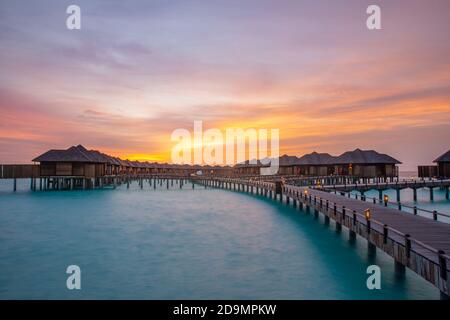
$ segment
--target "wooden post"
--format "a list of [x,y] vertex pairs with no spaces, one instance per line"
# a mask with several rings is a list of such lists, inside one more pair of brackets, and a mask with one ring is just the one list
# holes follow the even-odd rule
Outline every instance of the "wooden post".
[[356,241],[356,232],[350,229],[349,230],[349,240],[352,244],[353,243]]
[[417,188],[413,188],[413,198],[414,202],[417,202]]
[[409,260],[410,257],[411,249],[411,243],[410,236],[409,234],[405,234],[405,246],[406,256]]
[[430,201],[434,201],[434,192],[433,187],[430,187]]
[[376,255],[376,247],[373,243],[369,242],[368,243],[368,252],[369,256],[373,257],[374,256]]
[[400,202],[400,188],[397,188],[396,191],[397,202]]
[[388,228],[387,224],[384,224],[383,227],[383,244],[387,244],[388,236]]
[[400,262],[396,260],[394,261],[395,271],[396,275],[399,276],[403,277],[405,275],[406,269],[405,265],[404,265]]
[[17,178],[14,178],[13,183],[13,191],[16,192],[17,190]]

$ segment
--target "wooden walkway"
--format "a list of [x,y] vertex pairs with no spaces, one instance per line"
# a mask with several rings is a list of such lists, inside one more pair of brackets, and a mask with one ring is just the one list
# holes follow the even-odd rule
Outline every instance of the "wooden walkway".
[[356,240],[356,234],[368,241],[368,249],[374,253],[377,248],[385,252],[393,258],[397,272],[404,272],[406,267],[413,271],[432,284],[440,290],[442,298],[448,299],[450,284],[450,224],[445,223],[374,204],[315,189],[290,185],[283,185],[281,181],[267,182],[242,179],[211,178],[197,181],[207,186],[245,192],[265,196],[275,200],[283,201],[287,204],[311,212],[312,209],[316,218],[320,214],[324,215],[325,224],[334,219],[336,228],[340,232],[344,226],[348,230],[350,240]]
[[[371,219],[387,225],[399,231],[404,234],[408,234],[415,239],[435,249],[450,253],[450,224],[438,222],[431,219],[407,213],[391,208],[389,208],[367,202],[360,201],[334,194],[314,189],[308,189],[308,193],[330,203],[338,203],[340,207],[344,206],[351,212],[355,211],[362,213],[369,208],[371,212]],[[290,187],[289,190],[298,190],[304,193],[305,188],[295,187]]]

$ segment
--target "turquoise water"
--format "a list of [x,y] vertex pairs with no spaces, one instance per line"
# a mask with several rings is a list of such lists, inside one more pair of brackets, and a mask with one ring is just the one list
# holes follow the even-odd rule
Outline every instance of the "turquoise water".
[[[349,243],[345,227],[341,234],[335,233],[333,224],[326,226],[311,215],[261,197],[234,192],[197,187],[194,191],[189,184],[182,191],[176,186],[167,191],[165,187],[155,190],[147,185],[141,191],[135,182],[128,191],[124,185],[114,190],[39,192],[29,192],[29,180],[20,181],[18,193],[13,194],[11,181],[0,181],[0,299],[7,299],[220,299],[439,299],[439,292],[434,287],[408,270],[404,278],[395,277],[393,260],[379,250],[375,258],[368,255],[366,242],[361,238],[354,244]],[[66,267],[73,264],[80,266],[82,274],[82,290],[66,290]],[[368,290],[366,286],[366,267],[374,263],[381,267],[381,290]]]

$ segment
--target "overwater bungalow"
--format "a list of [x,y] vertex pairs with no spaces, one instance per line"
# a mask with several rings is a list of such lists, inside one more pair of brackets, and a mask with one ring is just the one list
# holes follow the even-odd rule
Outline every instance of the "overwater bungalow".
[[397,164],[401,164],[401,162],[388,155],[379,153],[373,150],[366,150],[356,149],[353,151],[348,151],[333,159],[334,167],[334,173],[338,175],[346,175],[364,178],[390,178],[398,176],[398,169]]
[[450,178],[450,150],[443,154],[432,162],[437,163],[437,173],[439,177],[444,178]]
[[295,171],[295,166],[298,164],[299,158],[295,156],[289,156],[285,154],[284,156],[279,157],[279,170],[278,174],[283,175],[292,175],[296,174]]
[[334,162],[335,157],[327,153],[321,153],[313,152],[300,157],[294,167],[294,175],[319,176],[325,176],[329,175],[334,174]]
[[40,162],[40,176],[63,176],[86,177],[93,178],[105,175],[104,167],[106,164],[106,160],[102,158],[98,155],[85,149],[82,145],[73,146],[66,150],[50,150],[32,160],[34,162]]

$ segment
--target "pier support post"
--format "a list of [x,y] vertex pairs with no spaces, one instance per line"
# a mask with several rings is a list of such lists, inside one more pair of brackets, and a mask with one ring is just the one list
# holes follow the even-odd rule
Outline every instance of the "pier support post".
[[330,220],[329,216],[325,215],[324,219],[324,223],[325,225],[329,225],[330,224]]
[[417,188],[413,188],[413,198],[414,202],[417,202]]
[[394,264],[395,272],[396,276],[400,277],[404,277],[405,273],[406,273],[406,269],[405,265],[404,265],[400,262],[396,260],[395,259]]
[[381,189],[378,190],[379,194],[379,200],[381,201],[383,198],[383,190]]
[[16,192],[17,190],[17,180],[18,179],[14,178],[13,185],[13,191]]
[[434,191],[433,187],[430,187],[430,201],[434,201]]
[[349,230],[349,241],[352,243],[356,242],[356,232],[352,230]]
[[373,243],[369,242],[368,243],[368,254],[371,258],[372,257],[376,255],[376,247]]
[[400,190],[398,187],[396,190],[396,196],[397,202],[400,202],[401,198],[400,200]]
[[445,192],[446,196],[445,194],[446,200],[449,200],[450,198],[449,192],[449,188],[448,185],[445,189],[447,190]]

